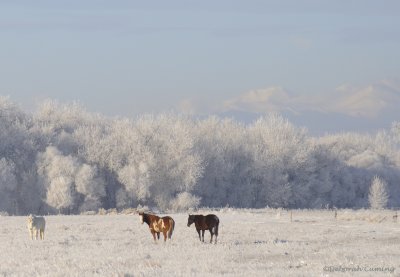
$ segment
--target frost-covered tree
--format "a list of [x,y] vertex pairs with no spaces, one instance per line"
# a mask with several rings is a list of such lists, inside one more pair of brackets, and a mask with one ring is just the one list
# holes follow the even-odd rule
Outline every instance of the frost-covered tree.
[[147,115],[140,117],[136,120],[118,119],[111,121],[104,121],[100,124],[95,126],[84,126],[78,129],[74,134],[79,146],[81,158],[91,163],[98,164],[107,178],[106,192],[109,204],[120,208],[141,205],[156,206],[163,209],[170,208],[173,199],[181,192],[190,192],[193,188],[202,171],[201,161],[198,155],[193,151],[193,136],[190,131],[191,124],[189,119],[171,114],[165,114],[157,116]]
[[[36,142],[37,138],[36,134],[32,134],[31,130],[34,125],[29,115],[24,113],[18,106],[13,103],[6,97],[0,97],[0,159],[4,159],[7,165],[12,168],[12,172],[15,180],[15,186],[12,195],[6,196],[6,193],[3,193],[3,200],[1,205],[5,209],[13,214],[22,214],[34,209],[38,209],[41,199],[39,194],[35,194],[36,175],[31,173],[35,171],[35,159],[37,152]],[[5,185],[9,187],[12,183]],[[5,174],[2,178],[6,178]]]
[[81,196],[79,211],[93,211],[97,210],[102,207],[102,200],[106,195],[105,186],[105,182],[103,178],[99,174],[98,170],[96,166],[91,166],[83,163],[77,171],[75,176],[75,180],[76,190]]
[[96,210],[102,206],[102,198],[106,195],[105,190],[105,185],[104,181],[99,174],[96,167],[85,164],[75,157],[69,156],[64,156],[56,147],[48,146],[45,152],[39,154],[37,160],[38,174],[40,185],[45,193],[45,202],[52,208],[58,211],[70,213],[71,212],[92,210]]
[[9,213],[15,213],[15,207],[17,199],[17,180],[15,174],[15,167],[12,162],[8,161],[3,157],[0,161],[0,211],[5,211]]
[[293,206],[304,207],[310,204],[312,197],[310,189],[315,183],[316,165],[316,160],[313,154],[313,147],[306,135],[306,130],[297,128],[281,116],[274,114],[259,119],[249,127],[249,132],[251,136],[250,142],[254,159],[254,169],[252,176],[255,187],[255,204],[259,207],[263,206],[284,207]]
[[205,206],[227,206],[248,207],[253,205],[254,197],[251,185],[251,177],[252,159],[251,154],[246,147],[248,141],[245,127],[241,124],[230,119],[220,119],[216,117],[210,117],[198,123],[193,130],[195,137],[195,150],[200,156],[204,165],[204,171],[195,187],[194,192],[196,195],[201,197],[201,204]]
[[77,159],[70,156],[64,156],[56,147],[49,146],[44,153],[40,153],[37,159],[39,180],[40,180],[46,194],[46,203],[55,209],[61,211],[70,212],[74,209],[76,196],[76,189],[74,181],[76,172],[77,172],[79,165]]
[[171,202],[179,193],[192,191],[202,173],[202,162],[200,157],[194,150],[194,140],[191,127],[191,121],[186,117],[167,114],[163,114],[157,117],[148,116],[140,117],[135,125],[137,131],[140,135],[142,149],[147,149],[152,155],[145,155],[151,160],[143,160],[140,162],[146,162],[146,169],[145,174],[148,174],[151,186],[149,188],[149,194],[152,199],[149,203],[154,204],[163,209],[171,208]]
[[383,180],[378,176],[374,176],[374,177],[371,184],[369,192],[369,198],[368,196],[370,207],[373,209],[382,209],[386,208],[388,201],[388,196],[386,188],[387,186],[386,182]]
[[396,142],[400,144],[400,122],[398,121],[392,123],[391,130],[390,130],[393,137]]
[[65,176],[58,176],[52,179],[51,179],[49,185],[48,183],[46,198],[46,202],[52,207],[60,211],[63,211],[68,213],[73,209],[75,194],[75,190],[73,186],[73,182],[72,179]]

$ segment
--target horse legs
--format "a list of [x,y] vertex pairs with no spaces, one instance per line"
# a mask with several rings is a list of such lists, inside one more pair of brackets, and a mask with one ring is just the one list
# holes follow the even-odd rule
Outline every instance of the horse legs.
[[202,242],[204,242],[204,236],[205,230],[202,230]]
[[[155,242],[157,241],[156,238],[156,232],[152,230],[151,231],[152,235]],[[158,233],[158,235],[159,235],[159,234]]]
[[200,242],[201,240],[200,229],[197,229],[197,230],[199,237]]
[[213,234],[212,229],[209,229],[211,236],[210,244],[211,242],[212,244]]
[[160,238],[160,232],[157,232],[157,237],[159,241]]
[[167,232],[165,229],[163,232],[164,240],[165,243],[167,239]]

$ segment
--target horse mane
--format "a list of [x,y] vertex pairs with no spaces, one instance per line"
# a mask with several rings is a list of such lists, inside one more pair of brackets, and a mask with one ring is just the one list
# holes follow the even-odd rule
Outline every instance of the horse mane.
[[150,226],[152,218],[156,219],[160,218],[156,215],[151,213],[144,213],[143,211],[142,215],[143,213],[143,221],[146,223]]

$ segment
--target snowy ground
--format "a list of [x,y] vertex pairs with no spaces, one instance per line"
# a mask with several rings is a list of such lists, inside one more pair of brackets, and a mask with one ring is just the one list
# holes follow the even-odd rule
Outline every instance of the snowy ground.
[[[339,211],[336,221],[332,211],[293,211],[292,223],[289,212],[270,209],[260,210],[234,210],[227,209],[213,212],[219,216],[221,222],[219,241],[217,245],[199,242],[194,226],[187,228],[187,214],[171,214],[177,223],[172,241],[165,244],[161,241],[155,244],[146,224],[141,226],[137,215],[73,216],[46,216],[47,226],[44,241],[30,241],[26,226],[26,217],[0,217],[0,276],[220,276],[400,276],[400,223],[393,222],[394,211],[384,211],[379,213],[344,211]],[[209,232],[205,238],[209,241]]]

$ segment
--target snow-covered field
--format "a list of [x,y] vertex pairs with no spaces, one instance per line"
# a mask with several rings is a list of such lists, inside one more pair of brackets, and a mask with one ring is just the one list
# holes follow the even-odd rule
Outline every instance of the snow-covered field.
[[271,209],[257,210],[238,210],[225,209],[212,212],[219,216],[220,220],[219,240],[217,245],[209,244],[209,232],[205,237],[206,243],[201,243],[193,226],[187,227],[187,214],[169,214],[177,221],[172,241],[154,243],[146,224],[141,225],[137,215],[55,216],[46,216],[47,223],[44,241],[30,241],[26,225],[26,217],[0,216],[0,276],[220,276],[400,276],[400,224],[393,221],[394,212],[390,211],[375,212],[365,211],[339,211],[337,220],[333,212],[324,210],[303,211],[293,211],[292,223],[289,212]]

